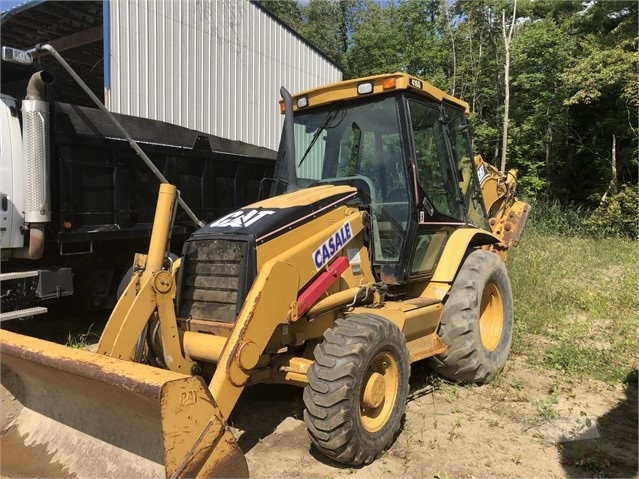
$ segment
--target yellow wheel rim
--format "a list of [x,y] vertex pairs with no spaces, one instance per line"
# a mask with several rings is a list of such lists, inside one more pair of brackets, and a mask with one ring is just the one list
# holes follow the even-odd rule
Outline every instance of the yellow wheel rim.
[[391,354],[387,352],[380,352],[373,359],[366,373],[360,397],[360,413],[361,421],[365,429],[370,432],[375,432],[379,430],[386,424],[390,417],[396,400],[399,386],[399,375],[397,363]]
[[481,300],[480,313],[480,334],[482,343],[486,350],[490,352],[494,351],[497,347],[501,339],[504,320],[503,313],[503,304],[501,295],[497,286],[493,283],[489,283],[484,289]]

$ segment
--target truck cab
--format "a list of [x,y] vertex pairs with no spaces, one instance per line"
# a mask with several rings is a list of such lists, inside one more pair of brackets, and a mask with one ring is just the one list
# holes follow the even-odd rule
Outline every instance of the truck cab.
[[18,105],[16,99],[4,94],[0,94],[0,247],[4,253],[10,248],[23,247],[24,239],[21,230],[23,223],[23,218],[20,212],[23,211],[24,193],[21,185],[23,181],[22,148],[21,126],[18,114]]

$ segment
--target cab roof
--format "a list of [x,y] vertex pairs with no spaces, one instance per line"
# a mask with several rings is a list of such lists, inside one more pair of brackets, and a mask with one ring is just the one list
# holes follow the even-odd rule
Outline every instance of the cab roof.
[[[464,110],[467,115],[469,111],[469,106],[467,102],[456,98],[448,94],[428,83],[418,78],[404,73],[399,72],[390,74],[384,74],[348,80],[330,84],[297,93],[293,97],[294,111],[320,106],[338,101],[353,99],[400,90],[407,90],[440,103],[445,102],[452,104]],[[362,93],[362,88],[366,89],[368,93]],[[305,98],[308,106],[303,106]],[[284,102],[280,102],[282,111]]]

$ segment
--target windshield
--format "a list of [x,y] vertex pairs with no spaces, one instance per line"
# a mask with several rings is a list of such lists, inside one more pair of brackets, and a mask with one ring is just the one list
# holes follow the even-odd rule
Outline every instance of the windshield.
[[295,163],[299,187],[306,187],[321,180],[349,177],[355,175],[363,175],[371,179],[380,198],[384,197],[394,189],[405,185],[396,103],[392,96],[373,101],[369,98],[365,104],[345,104],[336,103],[332,107],[305,112],[296,112],[294,124],[296,159]]
[[[373,218],[376,244],[374,261],[398,261],[407,226],[409,209],[405,162],[401,142],[396,98],[392,96],[377,98],[366,98],[365,103],[341,102],[322,109],[297,112],[294,120],[295,159],[298,187],[303,188],[320,184],[348,184],[357,188],[364,204],[369,207]],[[279,171],[279,178],[287,178],[286,171]]]

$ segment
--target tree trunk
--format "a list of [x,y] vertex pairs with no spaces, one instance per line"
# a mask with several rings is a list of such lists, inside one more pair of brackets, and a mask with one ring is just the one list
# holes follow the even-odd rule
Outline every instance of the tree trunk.
[[508,33],[506,32],[505,17],[505,11],[502,9],[502,31],[504,42],[505,51],[504,78],[505,95],[504,100],[504,111],[503,126],[501,164],[501,171],[505,172],[507,156],[508,125],[509,115],[510,90],[509,85],[510,53],[510,47],[512,39],[516,17],[516,12],[517,0],[514,0],[512,20],[509,29]]
[[616,137],[613,133],[612,140],[612,153],[611,157],[612,161],[612,177],[613,185],[615,189],[615,193],[618,188],[617,164],[616,159]]
[[452,58],[452,80],[451,95],[455,97],[456,79],[456,73],[457,67],[455,42],[451,19],[447,0],[442,0],[442,7],[444,11],[446,19],[446,23],[448,28],[451,40]]
[[549,188],[552,183],[552,175],[551,160],[550,162],[552,148],[553,136],[553,132],[552,125],[549,123],[547,126],[546,137],[545,160],[545,171],[547,183],[548,187],[546,189],[549,194]]

